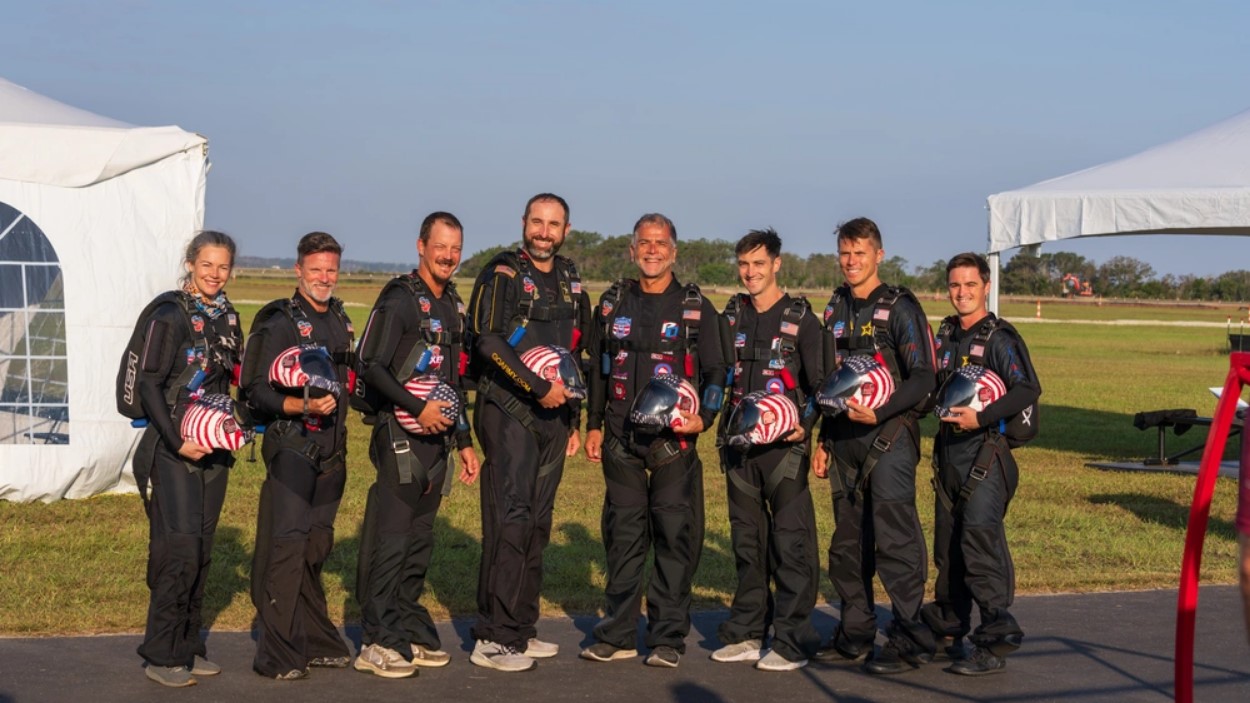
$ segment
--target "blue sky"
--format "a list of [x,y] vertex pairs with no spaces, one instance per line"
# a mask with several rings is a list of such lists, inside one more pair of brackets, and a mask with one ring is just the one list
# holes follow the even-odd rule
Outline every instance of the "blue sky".
[[[446,208],[463,219],[468,252],[518,239],[523,202],[534,193],[553,190],[570,200],[574,228],[624,234],[642,212],[661,211],[675,219],[681,236],[735,239],[752,227],[774,226],[792,252],[831,251],[835,223],[863,214],[879,221],[888,253],[920,266],[986,244],[985,196],[1135,153],[1250,108],[1250,4],[1239,2],[753,2],[64,2],[44,0],[6,8],[2,77],[72,105],[137,124],[175,124],[211,139],[206,224],[235,234],[245,254],[287,255],[303,232],[323,228],[343,240],[349,259],[413,262],[415,231],[425,213]],[[1101,261],[1120,253],[1146,260],[1160,273],[1214,273],[1248,267],[1245,239],[1155,237],[1106,238],[1050,245]]]

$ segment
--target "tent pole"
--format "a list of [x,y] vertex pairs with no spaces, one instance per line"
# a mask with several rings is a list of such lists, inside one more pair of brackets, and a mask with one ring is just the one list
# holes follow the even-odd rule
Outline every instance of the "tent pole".
[[1000,265],[1000,256],[998,252],[994,252],[987,255],[990,271],[990,287],[987,308],[997,316],[999,308],[999,280],[1001,276]]

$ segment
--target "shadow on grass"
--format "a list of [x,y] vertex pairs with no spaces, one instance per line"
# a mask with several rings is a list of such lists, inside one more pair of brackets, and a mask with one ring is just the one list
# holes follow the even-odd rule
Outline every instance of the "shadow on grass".
[[[1116,505],[1135,514],[1140,520],[1183,532],[1187,528],[1190,506],[1156,496],[1139,493],[1115,493],[1113,494],[1096,494],[1089,497],[1090,503],[1100,505]],[[1211,517],[1208,526],[1208,533],[1234,543],[1238,537],[1233,522],[1216,517]]]
[[219,527],[215,534],[212,552],[212,563],[206,586],[202,613],[204,629],[210,630],[218,616],[229,607],[235,596],[250,589],[250,576],[253,545],[242,543],[242,531],[235,527]]

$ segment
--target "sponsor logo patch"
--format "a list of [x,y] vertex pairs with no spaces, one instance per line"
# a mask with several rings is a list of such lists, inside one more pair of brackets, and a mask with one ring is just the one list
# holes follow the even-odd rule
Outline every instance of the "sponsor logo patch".
[[431,301],[426,297],[423,296],[418,299],[419,306],[422,312],[428,313],[431,308]]
[[627,317],[618,317],[613,321],[612,332],[613,336],[619,339],[622,339],[628,336],[631,330],[632,323],[632,319]]
[[617,400],[623,400],[626,396],[626,388],[624,383],[617,382],[613,384],[613,397]]
[[662,363],[658,364],[654,367],[654,375],[672,374],[672,368],[669,364]]
[[313,331],[312,324],[306,320],[301,320],[297,322],[298,331],[301,337],[311,337]]
[[777,378],[772,378],[766,383],[766,388],[769,393],[778,394],[783,393],[785,389],[783,381]]
[[740,332],[735,335],[735,341],[734,343],[735,347],[745,347],[746,341],[746,337],[745,333]]
[[661,330],[661,335],[666,339],[673,339],[678,336],[679,330],[678,323],[666,321],[662,323]]
[[844,321],[839,320],[835,324],[833,330],[833,334],[835,338],[841,338],[845,334],[846,326]]
[[199,315],[192,315],[191,320],[193,328],[196,333],[202,333],[205,325],[204,319]]
[[438,333],[443,331],[443,326],[441,320],[434,318],[430,318],[430,328],[432,332]]
[[526,293],[533,293],[536,288],[535,282],[529,277],[527,276],[522,279],[523,288]]

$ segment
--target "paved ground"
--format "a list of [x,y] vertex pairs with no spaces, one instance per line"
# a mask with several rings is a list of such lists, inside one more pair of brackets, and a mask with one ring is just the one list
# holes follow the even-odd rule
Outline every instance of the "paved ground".
[[[1162,703],[1172,699],[1175,590],[1130,593],[1025,597],[1012,610],[1028,632],[1025,644],[1002,674],[980,678],[953,676],[936,664],[903,675],[881,678],[869,676],[849,662],[813,665],[794,673],[763,673],[742,664],[717,664],[708,659],[723,611],[698,613],[680,669],[663,671],[642,666],[641,660],[604,664],[581,661],[574,655],[587,639],[595,618],[551,619],[540,624],[540,634],[564,648],[559,657],[543,661],[535,672],[508,675],[483,670],[468,663],[468,621],[446,622],[442,627],[444,645],[456,658],[445,670],[423,670],[418,679],[384,680],[350,670],[315,670],[308,680],[283,683],[261,679],[249,670],[254,644],[249,633],[213,632],[208,635],[210,657],[224,666],[225,672],[184,690],[165,689],[145,679],[134,649],[140,640],[136,635],[37,639],[0,639],[0,702],[53,701],[129,702],[134,701],[368,701],[417,699],[444,702],[540,701],[547,703],[570,701],[718,702],[775,700],[789,702],[828,700],[849,703],[900,701],[1145,701]],[[1235,587],[1202,588],[1198,617],[1196,658],[1196,701],[1250,701],[1250,653]],[[815,616],[819,629],[826,635],[834,628],[836,612],[823,607]],[[358,641],[358,632],[349,629],[347,636]]]

